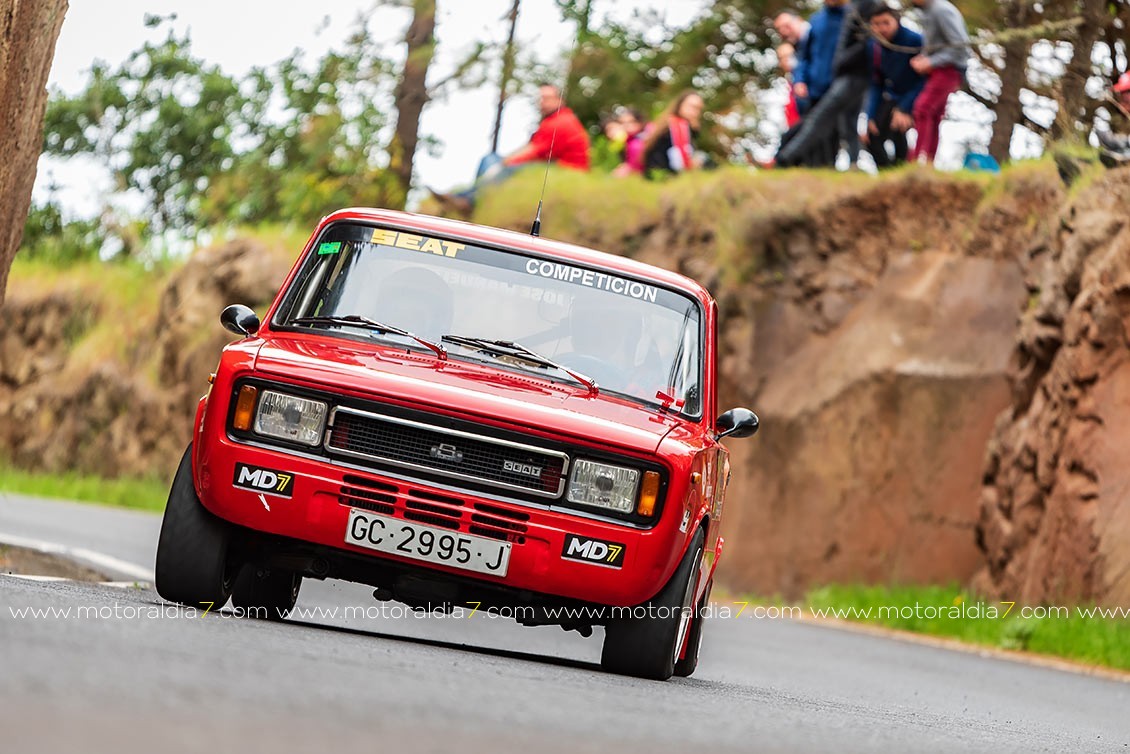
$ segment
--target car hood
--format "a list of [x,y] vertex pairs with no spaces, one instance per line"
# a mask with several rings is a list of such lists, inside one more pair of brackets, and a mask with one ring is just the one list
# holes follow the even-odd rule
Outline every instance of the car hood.
[[610,395],[590,394],[584,386],[541,379],[537,375],[453,359],[443,361],[427,352],[357,343],[344,339],[305,336],[285,337],[275,335],[264,340],[255,363],[256,372],[361,395],[402,404],[407,402],[426,410],[430,408],[476,420],[502,421],[519,430],[533,428],[556,435],[653,454],[664,436],[684,420]]

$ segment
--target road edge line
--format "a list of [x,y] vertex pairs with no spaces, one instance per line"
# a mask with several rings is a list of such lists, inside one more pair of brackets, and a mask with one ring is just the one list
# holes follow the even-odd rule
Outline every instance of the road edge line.
[[1095,665],[1051,655],[966,642],[953,638],[936,636],[883,626],[832,618],[816,618],[806,616],[788,619],[797,623],[826,627],[866,635],[903,641],[909,643],[1014,662],[1049,669],[1102,678],[1123,683],[1130,683],[1130,672],[1104,666]]
[[136,581],[152,583],[156,580],[153,571],[113,556],[87,549],[71,547],[47,541],[12,535],[0,531],[0,545],[6,545],[34,550],[48,554],[57,555],[101,569],[113,571]]

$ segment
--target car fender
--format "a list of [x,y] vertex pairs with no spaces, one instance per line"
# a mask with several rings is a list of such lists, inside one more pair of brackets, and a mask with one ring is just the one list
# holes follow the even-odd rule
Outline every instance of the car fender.
[[199,399],[195,412],[193,438],[194,436],[192,462],[193,468],[197,468],[198,454],[196,449],[202,446],[204,422],[206,414],[208,399],[210,395],[210,391]]

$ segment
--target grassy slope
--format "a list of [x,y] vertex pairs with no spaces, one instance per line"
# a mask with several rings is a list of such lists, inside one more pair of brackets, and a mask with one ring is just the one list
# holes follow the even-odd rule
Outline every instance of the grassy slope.
[[[544,206],[542,235],[632,257],[643,236],[662,224],[679,229],[709,227],[714,236],[714,251],[724,268],[729,261],[743,256],[749,229],[763,217],[798,214],[843,195],[861,193],[874,186],[877,181],[904,180],[903,170],[876,179],[872,176],[822,171],[758,173],[739,167],[730,167],[660,182],[646,181],[640,178],[615,179],[560,169],[550,171]],[[474,216],[474,222],[522,231],[530,229],[542,183],[542,172],[528,169],[495,189],[484,191]]]
[[[131,345],[140,340],[141,329],[151,327],[157,316],[159,295],[171,265],[164,265],[149,269],[133,262],[107,264],[95,261],[77,262],[65,266],[17,257],[12,267],[9,296],[38,296],[56,292],[92,304],[88,309],[103,312],[97,320],[72,323],[73,335],[67,335],[73,353],[67,367],[80,370],[107,361],[115,361],[136,370],[150,370],[147,355]],[[27,471],[13,466],[0,456],[0,491],[37,496],[83,501],[157,511],[162,510],[167,496],[167,482],[151,479],[110,479],[74,473],[57,474]]]
[[[967,590],[954,586],[859,586],[833,585],[808,592],[803,603],[805,614],[811,617],[835,618],[963,641],[972,644],[1060,657],[1087,664],[1130,671],[1130,621],[1125,618],[1130,610],[1122,611],[1119,617],[1105,617],[1097,613],[1087,616],[1090,606],[1064,607],[1060,613],[1046,607],[1036,614],[1024,615],[1022,605],[997,602],[985,602]],[[964,603],[965,615],[957,613]]]
[[[81,316],[68,325],[68,341],[72,351],[66,367],[78,374],[111,360],[136,373],[149,374],[156,383],[154,352],[144,346],[146,333],[158,322],[160,296],[170,276],[183,264],[183,260],[163,260],[150,266],[131,260],[109,263],[90,261],[60,263],[17,256],[11,270],[9,297],[40,297],[54,292],[88,304],[85,310],[101,312],[97,319]],[[16,468],[0,455],[0,491],[37,496],[76,500],[158,511],[163,510],[168,491],[168,479],[132,478],[109,479],[89,474],[33,472]],[[217,241],[235,236],[257,240],[288,263],[297,256],[309,235],[309,229],[290,226],[263,226],[216,233]]]
[[96,503],[150,511],[163,511],[168,493],[169,482],[165,480],[124,478],[110,479],[73,473],[53,474],[26,471],[6,465],[0,465],[0,491],[26,495]]

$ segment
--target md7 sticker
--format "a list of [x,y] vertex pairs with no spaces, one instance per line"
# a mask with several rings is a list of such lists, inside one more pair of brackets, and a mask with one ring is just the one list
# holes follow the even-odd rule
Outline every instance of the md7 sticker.
[[235,469],[233,483],[235,487],[287,498],[292,498],[294,475],[280,471],[237,463]]
[[623,544],[595,539],[590,539],[568,534],[565,539],[562,554],[563,558],[582,561],[587,563],[619,568],[623,566],[626,548]]

